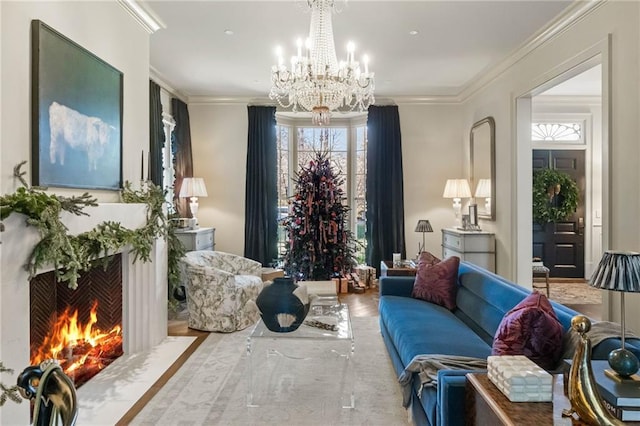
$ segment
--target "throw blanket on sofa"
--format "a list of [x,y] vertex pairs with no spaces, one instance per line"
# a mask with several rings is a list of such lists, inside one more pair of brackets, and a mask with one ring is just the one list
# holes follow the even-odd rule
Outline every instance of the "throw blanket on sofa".
[[[621,337],[621,325],[617,323],[605,321],[593,321],[590,330],[587,334],[591,342],[592,348],[596,346],[603,341],[609,338],[617,338]],[[572,359],[576,349],[580,341],[580,335],[572,327],[565,334],[563,338],[563,352],[562,359]],[[636,338],[638,337],[628,330],[626,330],[625,339]]]
[[487,360],[472,357],[449,355],[429,354],[415,356],[407,367],[403,371],[398,379],[402,388],[403,396],[403,407],[409,407],[411,399],[411,381],[413,373],[417,373],[421,381],[419,396],[423,387],[428,386],[434,387],[437,386],[437,375],[439,370],[443,369],[454,370],[483,369],[487,369]]

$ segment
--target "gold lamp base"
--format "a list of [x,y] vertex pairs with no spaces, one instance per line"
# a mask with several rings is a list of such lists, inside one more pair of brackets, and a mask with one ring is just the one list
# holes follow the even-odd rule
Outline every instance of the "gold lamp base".
[[636,382],[640,382],[640,377],[638,374],[634,374],[630,376],[621,376],[617,373],[614,371],[610,369],[605,369],[604,374],[609,378],[617,382],[622,383]]

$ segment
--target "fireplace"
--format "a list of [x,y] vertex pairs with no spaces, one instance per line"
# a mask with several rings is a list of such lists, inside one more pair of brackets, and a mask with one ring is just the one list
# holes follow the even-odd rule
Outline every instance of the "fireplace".
[[53,271],[39,274],[30,281],[30,365],[36,365],[47,359],[53,358],[59,361],[63,370],[73,381],[77,389],[123,354],[122,345],[122,256],[118,254],[105,259],[108,263],[97,262],[96,266],[90,270],[82,273],[76,289],[70,289],[65,282],[57,282]]
[[[94,424],[97,418],[103,419],[104,424],[115,424],[122,416],[183,352],[194,339],[167,337],[167,253],[165,240],[158,239],[154,244],[149,262],[135,261],[129,246],[120,251],[120,266],[122,286],[121,316],[123,345],[123,355],[78,389],[79,424]],[[0,268],[2,272],[0,286],[0,359],[6,367],[14,369],[14,374],[2,373],[1,381],[6,384],[15,383],[17,374],[30,364],[31,328],[30,277],[24,266],[39,238],[37,229],[25,225],[25,216],[14,214],[3,222],[6,231],[0,233]],[[104,203],[84,209],[88,216],[79,216],[63,213],[62,219],[72,235],[88,231],[104,221],[115,221],[130,229],[141,228],[146,222],[147,205],[143,204]],[[29,424],[29,404],[16,404],[8,401],[0,410],[0,424]],[[50,272],[50,268],[37,273]],[[83,282],[78,289],[82,290]]]

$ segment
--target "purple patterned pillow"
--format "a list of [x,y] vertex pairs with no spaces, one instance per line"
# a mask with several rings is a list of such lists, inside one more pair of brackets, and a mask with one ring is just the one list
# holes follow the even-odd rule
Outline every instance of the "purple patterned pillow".
[[495,335],[492,348],[492,355],[523,355],[535,362],[541,367],[549,370],[554,368],[560,359],[562,348],[563,329],[550,303],[544,294],[533,292],[506,314],[503,318]]
[[456,309],[457,276],[460,259],[454,256],[437,263],[433,264],[433,259],[437,260],[434,256],[430,261],[426,255],[423,261],[423,253],[420,259],[416,274],[416,278],[412,292],[412,297],[420,299],[443,306],[450,310]]
[[426,251],[421,253],[419,259],[418,268],[420,268],[420,266],[426,267],[434,265],[442,261],[431,253]]

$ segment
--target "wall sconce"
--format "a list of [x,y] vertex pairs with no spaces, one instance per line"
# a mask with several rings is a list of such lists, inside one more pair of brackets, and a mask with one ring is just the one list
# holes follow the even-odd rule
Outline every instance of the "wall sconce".
[[453,207],[456,219],[458,225],[462,225],[461,220],[461,198],[471,198],[471,193],[469,184],[466,179],[448,179],[443,194],[443,198],[453,198]]
[[183,179],[180,190],[179,197],[182,198],[190,197],[190,208],[195,224],[194,229],[197,229],[199,226],[197,218],[198,206],[198,197],[206,197],[208,196],[205,184],[203,178],[188,177]]

